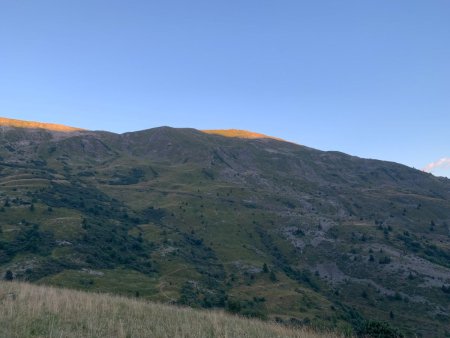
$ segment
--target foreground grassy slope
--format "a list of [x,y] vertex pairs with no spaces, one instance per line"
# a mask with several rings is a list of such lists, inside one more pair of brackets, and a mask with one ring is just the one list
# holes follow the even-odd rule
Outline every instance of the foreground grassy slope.
[[[273,324],[231,316],[219,311],[201,311],[153,303],[122,297],[46,287],[22,283],[0,282],[0,337],[160,337],[290,337],[315,338],[326,336],[300,329],[294,330]],[[334,337],[331,333],[325,337]]]

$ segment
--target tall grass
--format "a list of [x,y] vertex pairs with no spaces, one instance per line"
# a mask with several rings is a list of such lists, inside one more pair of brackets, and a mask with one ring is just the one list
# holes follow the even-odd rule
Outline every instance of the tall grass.
[[236,317],[217,311],[203,311],[152,303],[123,297],[38,286],[24,283],[8,282],[0,282],[0,337],[109,337],[256,337],[260,338],[269,337],[290,337],[305,338],[324,337],[319,334],[302,329],[295,330],[269,323]]

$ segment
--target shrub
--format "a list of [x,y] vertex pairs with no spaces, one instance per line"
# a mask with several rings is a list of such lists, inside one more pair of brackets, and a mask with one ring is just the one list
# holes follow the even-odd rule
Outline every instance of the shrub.
[[4,280],[8,281],[12,281],[14,278],[13,274],[11,270],[7,270],[4,277]]
[[385,338],[400,338],[405,336],[396,329],[391,327],[388,323],[376,321],[367,321],[363,326],[360,332],[359,332],[361,336],[366,337],[366,336],[370,337]]
[[389,256],[385,256],[385,257],[379,260],[379,264],[389,264],[391,262],[391,258]]

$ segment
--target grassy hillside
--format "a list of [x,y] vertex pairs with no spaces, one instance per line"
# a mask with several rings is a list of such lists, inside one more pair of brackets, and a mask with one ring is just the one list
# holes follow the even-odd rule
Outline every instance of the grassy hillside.
[[123,297],[38,286],[22,283],[0,282],[0,337],[10,338],[17,337],[78,337],[86,338],[115,337],[119,338],[134,337],[189,337],[196,338],[213,337],[282,338],[308,338],[335,337],[330,333],[321,335],[305,329],[290,329],[274,324],[270,324],[255,320],[251,320],[229,315],[218,311],[204,311],[146,302]]
[[376,322],[399,328],[405,335],[450,336],[450,180],[436,177],[395,163],[362,159],[335,152],[323,152],[294,144],[266,138],[249,139],[207,134],[191,129],[158,128],[120,135],[111,133],[82,131],[63,133],[46,130],[3,127],[0,131],[0,277],[10,270],[15,279],[98,292],[105,292],[200,308],[218,308],[245,316],[271,320],[290,325],[305,325],[342,332],[365,334],[367,325]]
[[209,134],[225,136],[226,137],[238,138],[249,139],[272,139],[282,141],[284,140],[277,138],[258,133],[241,130],[233,129],[229,129],[227,130],[202,130],[202,132]]
[[68,132],[81,131],[82,129],[57,124],[28,121],[19,120],[0,117],[0,126],[4,126],[22,128],[34,128],[34,129],[38,128],[62,132]]

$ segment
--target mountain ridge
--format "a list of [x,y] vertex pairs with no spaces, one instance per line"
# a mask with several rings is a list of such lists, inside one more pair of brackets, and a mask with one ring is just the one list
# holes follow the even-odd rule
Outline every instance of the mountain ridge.
[[4,117],[0,117],[0,126],[9,127],[21,128],[38,129],[42,129],[61,132],[65,132],[84,131],[85,129],[67,126],[59,124],[30,121],[14,119]]
[[263,134],[245,130],[235,129],[216,129],[214,130],[199,130],[201,131],[208,134],[220,135],[221,136],[248,139],[271,139],[286,142],[288,141],[283,140],[283,139]]
[[[68,126],[60,124],[15,119],[3,117],[0,117],[0,126],[20,128],[39,129],[62,132],[90,131],[82,128]],[[226,137],[234,138],[251,139],[271,139],[286,142],[288,142],[280,138],[275,137],[251,131],[244,130],[238,129],[218,129],[206,130],[194,129],[207,134],[218,135]],[[161,128],[172,128],[162,126]],[[125,132],[125,134],[131,133],[133,132]],[[149,129],[155,129],[154,127]]]

